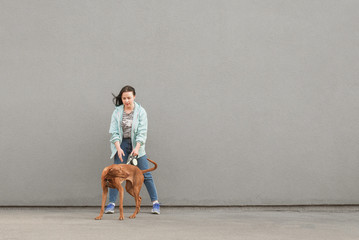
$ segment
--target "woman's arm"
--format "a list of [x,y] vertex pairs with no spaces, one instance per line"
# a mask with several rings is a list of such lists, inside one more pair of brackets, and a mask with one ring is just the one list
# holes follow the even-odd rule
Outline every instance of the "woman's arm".
[[115,144],[116,141],[120,141],[118,120],[117,117],[117,110],[115,109],[113,113],[111,118],[111,122],[109,132],[112,135],[110,141]]
[[136,145],[133,151],[131,152],[135,155],[138,155],[139,150],[141,146],[145,144],[147,137],[147,128],[148,126],[147,115],[146,111],[142,108],[140,113],[139,116],[139,121],[137,129],[137,134],[136,132],[135,139]]
[[123,162],[122,156],[124,156],[124,153],[120,146],[120,138],[118,121],[117,116],[117,110],[115,109],[112,115],[111,120],[110,128],[109,133],[112,135],[110,140],[115,146],[117,150],[119,158],[120,158],[121,162]]
[[137,133],[135,137],[135,141],[136,143],[140,143],[141,145],[145,144],[147,137],[147,130],[148,124],[147,119],[147,115],[146,111],[142,108],[142,110],[139,115],[139,121],[137,131]]

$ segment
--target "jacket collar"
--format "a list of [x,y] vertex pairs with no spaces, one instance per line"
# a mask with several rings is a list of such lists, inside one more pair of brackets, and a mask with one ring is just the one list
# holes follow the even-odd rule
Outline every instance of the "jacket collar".
[[[134,102],[135,105],[134,110],[134,114],[138,113],[139,110],[140,112],[141,105],[136,102]],[[121,105],[117,107],[116,107],[121,114],[121,116],[124,110],[124,106],[123,104]]]

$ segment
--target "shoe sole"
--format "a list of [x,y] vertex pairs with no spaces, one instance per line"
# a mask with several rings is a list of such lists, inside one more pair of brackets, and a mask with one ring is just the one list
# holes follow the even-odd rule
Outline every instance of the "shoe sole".
[[106,212],[104,213],[106,214],[114,214],[114,211],[108,211]]
[[152,211],[152,214],[160,215],[160,212],[158,212]]

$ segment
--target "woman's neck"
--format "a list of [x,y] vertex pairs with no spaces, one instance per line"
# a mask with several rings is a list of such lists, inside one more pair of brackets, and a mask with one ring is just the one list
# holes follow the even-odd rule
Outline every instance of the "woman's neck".
[[134,109],[135,105],[134,104],[129,107],[124,106],[126,107],[124,107],[124,111],[127,113],[132,112]]

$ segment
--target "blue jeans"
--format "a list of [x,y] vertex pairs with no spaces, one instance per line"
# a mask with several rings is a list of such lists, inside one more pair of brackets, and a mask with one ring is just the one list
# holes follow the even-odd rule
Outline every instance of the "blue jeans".
[[[132,151],[132,146],[131,139],[127,138],[128,139],[123,139],[121,144],[121,148],[124,152],[125,156],[122,156],[123,160],[123,163],[119,158],[118,153],[115,154],[114,159],[114,164],[126,164],[129,156]],[[148,172],[144,174],[144,183],[150,196],[152,202],[158,199],[157,195],[157,191],[153,180],[152,175],[150,172]],[[149,168],[149,167],[146,154],[143,156],[137,159],[138,161],[138,165],[137,165],[141,170],[145,170]],[[109,188],[109,202],[116,203],[116,202],[118,195],[118,190],[116,189]]]

